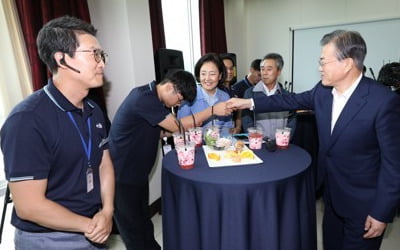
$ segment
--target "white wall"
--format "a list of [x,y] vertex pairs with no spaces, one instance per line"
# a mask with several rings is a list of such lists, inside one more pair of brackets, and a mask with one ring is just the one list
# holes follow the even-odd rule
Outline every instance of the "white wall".
[[[346,23],[391,18],[400,16],[400,0],[337,0],[333,1],[323,0],[224,0],[228,51],[237,54],[238,68],[238,79],[244,76],[247,72],[249,64],[254,58],[261,57],[270,52],[276,52],[281,54],[285,60],[285,64],[281,78],[281,82],[290,81],[291,77],[290,67],[291,63],[291,33],[288,27],[311,27],[325,25]],[[318,58],[306,58],[303,60],[314,60],[316,69]]]
[[137,0],[133,1],[125,0],[116,0],[112,1],[104,0],[88,0],[90,14],[92,23],[98,30],[97,36],[103,48],[109,55],[109,60],[106,66],[105,75],[110,85],[110,89],[107,99],[107,106],[111,120],[113,118],[117,109],[130,90],[135,87],[146,84],[155,78],[151,34],[148,0]]
[[[155,79],[150,19],[149,12],[148,0],[115,0],[111,1],[107,0],[88,0],[89,9],[92,23],[98,30],[97,36],[103,48],[109,55],[109,60],[106,66],[105,73],[110,89],[106,98],[108,111],[111,119],[112,120],[119,106],[132,88],[146,84]],[[152,202],[161,196],[161,167],[160,156],[156,161],[156,166],[151,176],[150,185],[150,202]]]

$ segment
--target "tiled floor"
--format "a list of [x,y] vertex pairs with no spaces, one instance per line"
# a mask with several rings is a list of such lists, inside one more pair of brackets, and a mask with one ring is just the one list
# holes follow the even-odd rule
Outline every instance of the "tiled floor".
[[[390,224],[386,232],[384,240],[382,245],[381,250],[398,250],[400,243],[400,217],[396,217],[394,223]],[[9,204],[7,210],[7,214],[5,222],[5,226],[2,239],[2,243],[0,245],[0,250],[10,250],[14,249],[13,244],[13,236],[14,228],[9,224],[12,205],[13,204]],[[155,228],[155,237],[161,246],[162,244],[162,217],[157,214],[152,218]],[[124,245],[119,235],[112,235],[108,242],[109,250],[125,250]],[[322,250],[321,237],[321,220],[323,208],[322,202],[318,201],[317,204],[318,244],[318,250]],[[1,202],[4,197],[0,197]],[[3,205],[0,205],[1,210]]]

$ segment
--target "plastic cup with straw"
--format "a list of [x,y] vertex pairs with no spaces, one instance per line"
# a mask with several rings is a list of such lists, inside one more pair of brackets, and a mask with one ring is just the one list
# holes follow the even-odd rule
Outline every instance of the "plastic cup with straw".
[[176,149],[179,166],[183,169],[191,169],[194,167],[195,155],[195,142],[191,141],[187,141],[186,138],[184,128],[182,124],[179,119],[176,119],[179,125],[179,129],[181,134],[183,135],[183,139],[184,143],[182,144],[176,145],[175,149]]

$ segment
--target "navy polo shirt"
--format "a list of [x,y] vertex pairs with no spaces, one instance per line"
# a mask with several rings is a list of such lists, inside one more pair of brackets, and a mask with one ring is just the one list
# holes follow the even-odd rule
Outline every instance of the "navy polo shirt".
[[249,88],[253,86],[249,81],[247,77],[246,75],[242,80],[232,85],[232,91],[236,97],[243,98],[245,91]]
[[[50,80],[47,86],[31,95],[15,107],[7,119],[1,130],[1,146],[4,156],[6,179],[11,182],[27,180],[34,180],[47,179],[46,197],[51,200],[65,207],[75,213],[91,218],[101,207],[99,168],[104,150],[107,146],[105,144],[107,136],[103,114],[100,108],[94,103],[88,100],[84,101],[84,112],[72,105],[53,84]],[[94,189],[87,193],[86,173],[88,169],[88,159],[83,147],[80,134],[66,112],[71,112],[84,140],[88,144],[89,133],[87,121],[90,120],[92,139],[92,147],[90,161],[94,179]],[[14,209],[11,222],[15,227],[25,231],[34,232],[45,232],[51,230],[30,222],[22,220],[17,216]]]
[[113,120],[110,131],[110,140],[109,145],[110,151],[113,161],[117,182],[127,184],[143,184],[147,182],[149,174],[155,162],[157,152],[159,143],[161,129],[157,124],[165,119],[170,112],[159,99],[157,94],[155,81],[145,85],[133,89],[121,104]]

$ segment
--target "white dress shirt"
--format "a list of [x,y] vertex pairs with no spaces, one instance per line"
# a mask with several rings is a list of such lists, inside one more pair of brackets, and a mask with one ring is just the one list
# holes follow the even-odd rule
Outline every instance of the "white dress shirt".
[[[278,89],[278,83],[276,83],[273,89],[269,90],[267,86],[264,85],[266,84],[263,84],[263,87],[267,96],[270,96],[275,94]],[[253,111],[255,107],[253,98],[251,98],[251,107],[248,109],[251,111]]]
[[335,125],[335,124],[347,102],[358,85],[361,79],[362,75],[361,73],[360,75],[356,80],[343,94],[339,93],[334,87],[332,90],[333,100],[332,109],[331,130],[331,134],[333,130]]

